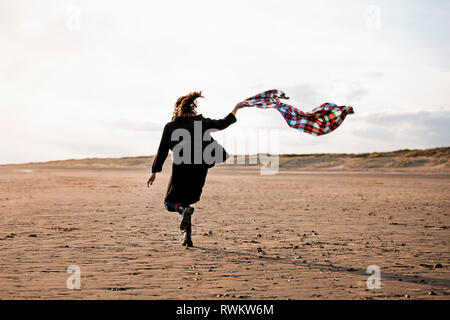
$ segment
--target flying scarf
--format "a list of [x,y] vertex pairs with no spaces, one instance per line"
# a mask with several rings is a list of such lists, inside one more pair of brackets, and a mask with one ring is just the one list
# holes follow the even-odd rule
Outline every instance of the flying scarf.
[[279,99],[289,99],[284,92],[277,90],[268,90],[247,99],[242,102],[249,106],[255,106],[259,108],[275,108],[280,112],[289,126],[291,127],[312,135],[317,136],[323,135],[331,132],[341,125],[347,114],[353,114],[354,112],[352,106],[338,106],[332,103],[325,103],[314,109],[309,113],[303,112],[292,106],[281,102]]

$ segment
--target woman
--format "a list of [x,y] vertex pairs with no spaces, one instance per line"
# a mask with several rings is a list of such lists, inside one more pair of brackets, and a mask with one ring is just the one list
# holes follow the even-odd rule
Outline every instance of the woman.
[[208,171],[216,163],[224,162],[229,155],[209,134],[212,131],[225,129],[236,121],[235,115],[239,109],[246,106],[242,103],[238,103],[230,114],[222,119],[216,120],[204,118],[201,114],[197,115],[196,108],[197,108],[196,99],[202,97],[201,92],[193,92],[181,97],[176,101],[172,121],[165,125],[158,151],[152,166],[152,173],[147,183],[148,186],[152,185],[156,178],[156,173],[162,171],[163,164],[168,155],[169,149],[173,151],[173,159],[172,172],[164,202],[167,211],[177,212],[183,217],[179,228],[185,232],[183,246],[193,246],[191,234],[191,219],[194,209],[191,205],[199,201]]

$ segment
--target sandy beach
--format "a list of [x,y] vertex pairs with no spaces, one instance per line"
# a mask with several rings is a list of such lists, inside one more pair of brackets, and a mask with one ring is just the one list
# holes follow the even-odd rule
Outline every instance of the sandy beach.
[[[180,217],[176,214],[165,211],[162,201],[169,176],[167,167],[149,190],[146,186],[147,172],[145,168],[95,168],[50,167],[37,166],[2,166],[0,170],[0,299],[283,299],[448,299],[450,292],[449,252],[450,172],[390,171],[377,172],[359,171],[319,171],[281,170],[277,175],[261,176],[256,168],[214,168],[210,171],[201,201],[195,205],[193,220],[193,249],[181,247]],[[79,266],[81,273],[81,290],[68,290],[66,268],[71,265]],[[371,290],[366,287],[367,269],[371,265],[379,266],[381,273],[381,289]]]

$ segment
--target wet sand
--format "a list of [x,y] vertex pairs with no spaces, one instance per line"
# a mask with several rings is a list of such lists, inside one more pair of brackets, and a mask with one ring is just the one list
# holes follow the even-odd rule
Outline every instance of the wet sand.
[[[176,214],[165,211],[162,201],[169,176],[167,172],[158,175],[154,187],[146,188],[147,170],[85,169],[20,168],[15,166],[0,168],[0,299],[335,299],[449,299],[450,277],[449,267],[450,187],[450,173],[427,172],[313,172],[285,171],[273,176],[262,176],[254,169],[215,168],[210,171],[201,201],[195,205],[193,220],[193,239],[195,247],[187,249],[181,246],[180,217]],[[66,267],[77,264],[81,271],[81,290],[68,290]],[[381,269],[381,289],[368,290],[366,268],[376,264]]]

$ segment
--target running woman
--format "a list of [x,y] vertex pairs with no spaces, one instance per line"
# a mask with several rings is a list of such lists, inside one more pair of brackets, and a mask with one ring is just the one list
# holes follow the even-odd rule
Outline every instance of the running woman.
[[172,150],[173,163],[171,177],[169,181],[164,203],[167,210],[173,212],[177,212],[183,217],[179,228],[184,231],[183,246],[193,247],[191,219],[194,209],[191,205],[199,201],[209,168],[226,160],[229,156],[224,149],[208,134],[212,131],[222,130],[236,122],[236,113],[240,109],[247,106],[241,102],[237,104],[232,111],[225,118],[217,120],[206,118],[196,112],[197,105],[196,100],[202,96],[201,92],[192,92],[187,95],[181,97],[176,101],[172,121],[165,125],[159,147],[152,166],[152,173],[147,182],[148,188],[155,181],[157,173],[162,171],[163,164],[167,157],[169,150]]

